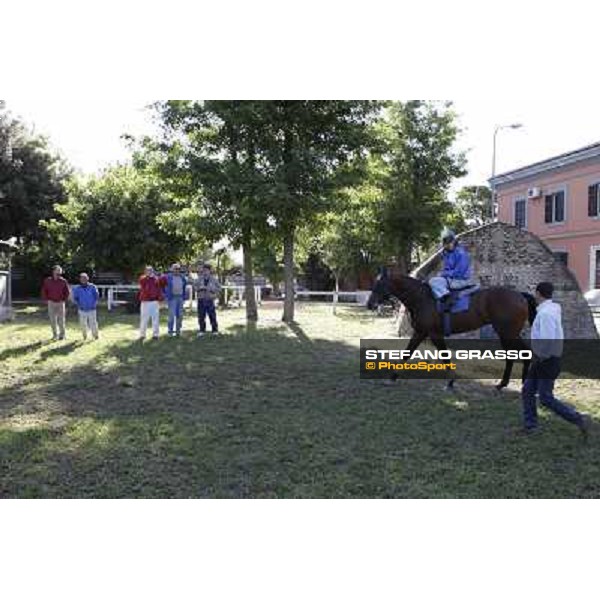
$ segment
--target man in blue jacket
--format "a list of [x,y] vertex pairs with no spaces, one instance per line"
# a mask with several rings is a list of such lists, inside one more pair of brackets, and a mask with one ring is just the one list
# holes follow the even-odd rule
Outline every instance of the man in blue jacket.
[[96,286],[90,283],[88,273],[81,273],[79,277],[80,285],[74,287],[72,292],[73,302],[77,305],[80,324],[84,341],[87,339],[89,329],[94,339],[98,339],[99,336],[98,331],[97,316],[96,312],[99,295]]
[[188,284],[187,278],[182,274],[180,265],[176,263],[171,266],[170,271],[161,281],[168,304],[168,332],[170,336],[179,336],[181,331],[183,318],[183,307],[185,298],[186,288]]
[[443,269],[439,275],[431,278],[429,283],[435,297],[444,302],[449,296],[451,291],[462,289],[475,283],[471,280],[471,260],[469,252],[457,241],[455,233],[452,230],[446,229],[442,233],[442,237],[443,251],[442,255],[443,263]]

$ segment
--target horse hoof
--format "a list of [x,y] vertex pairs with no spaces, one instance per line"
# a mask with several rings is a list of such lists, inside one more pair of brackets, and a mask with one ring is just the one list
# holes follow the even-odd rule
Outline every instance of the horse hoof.
[[500,394],[504,388],[506,386],[502,384],[497,384],[494,388],[495,392],[498,394]]

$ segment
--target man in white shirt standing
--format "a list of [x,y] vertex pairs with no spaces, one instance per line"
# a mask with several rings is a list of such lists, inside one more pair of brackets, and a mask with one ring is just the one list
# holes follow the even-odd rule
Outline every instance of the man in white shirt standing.
[[534,431],[538,426],[537,414],[536,393],[539,394],[540,403],[564,419],[576,425],[586,438],[588,431],[587,419],[572,407],[555,398],[553,394],[554,384],[560,372],[560,358],[562,354],[564,338],[561,317],[561,306],[551,300],[554,289],[550,282],[540,282],[536,288],[536,300],[538,304],[537,314],[531,329],[531,347],[534,355],[534,359],[522,389],[522,396],[524,416],[524,431],[528,433]]

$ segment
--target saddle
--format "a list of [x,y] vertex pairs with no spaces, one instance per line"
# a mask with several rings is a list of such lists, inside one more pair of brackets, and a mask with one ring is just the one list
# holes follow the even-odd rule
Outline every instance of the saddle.
[[481,289],[480,284],[470,282],[464,287],[451,289],[449,295],[443,300],[437,300],[437,312],[442,316],[443,330],[445,336],[451,335],[451,322],[450,315],[467,311],[470,305],[470,298],[473,294]]

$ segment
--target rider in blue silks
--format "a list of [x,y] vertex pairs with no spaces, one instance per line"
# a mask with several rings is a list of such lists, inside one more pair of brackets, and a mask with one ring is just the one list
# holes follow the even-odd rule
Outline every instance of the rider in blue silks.
[[450,296],[450,292],[454,290],[459,290],[475,284],[471,279],[471,260],[469,252],[457,241],[455,233],[451,230],[445,229],[442,233],[441,237],[443,246],[443,269],[439,275],[431,278],[429,283],[435,297],[443,302]]

